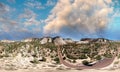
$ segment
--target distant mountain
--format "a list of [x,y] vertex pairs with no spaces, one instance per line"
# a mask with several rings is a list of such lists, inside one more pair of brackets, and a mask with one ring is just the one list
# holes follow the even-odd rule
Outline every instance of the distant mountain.
[[111,40],[103,38],[83,38],[79,41],[83,41],[96,42],[107,42],[111,41]]
[[[75,43],[79,44],[84,43],[97,42],[110,42],[111,40],[103,38],[83,38],[79,41],[75,41],[70,38],[63,38],[59,36],[55,36],[57,37],[49,37],[35,38],[28,38],[20,41],[23,42],[29,42],[36,41],[40,43],[40,44],[53,43],[56,45],[59,45],[57,44],[62,45],[69,43]],[[13,42],[17,42],[15,41],[5,40],[1,40],[1,42],[10,42],[8,43]]]

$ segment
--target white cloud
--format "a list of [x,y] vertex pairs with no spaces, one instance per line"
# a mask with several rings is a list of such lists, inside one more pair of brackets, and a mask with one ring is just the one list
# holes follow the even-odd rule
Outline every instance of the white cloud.
[[46,24],[44,28],[44,33],[48,34],[49,33],[59,33],[63,28],[68,27],[70,28],[68,29],[73,29],[79,32],[94,33],[95,33],[100,30],[105,28],[109,20],[108,15],[113,12],[113,8],[109,6],[112,2],[111,0],[107,1],[109,0],[59,0],[51,12],[51,13],[46,20]]
[[113,2],[112,1],[112,0],[105,0],[108,4]]
[[24,23],[26,26],[37,25],[41,24],[39,23],[41,22],[37,20],[33,17],[31,18],[26,20]]
[[27,9],[25,7],[24,11],[25,12],[21,14],[20,13],[19,18],[27,18],[36,17],[38,15],[32,11],[33,10]]
[[24,30],[28,29],[29,31],[28,27],[34,26],[36,27],[32,27],[32,29],[37,28],[40,26],[41,22],[41,21],[37,19],[37,14],[33,11],[29,9],[24,9],[24,12],[23,13],[19,15],[19,20],[23,22],[22,23],[24,27],[25,28],[27,28]]
[[17,28],[15,27],[17,27],[19,23],[17,21],[7,18],[2,18],[1,16],[0,21],[1,26],[0,29],[2,29],[2,31],[7,32],[11,31],[15,29]]
[[117,8],[114,13],[112,17],[115,18],[116,17],[120,17],[120,8]]
[[12,31],[14,28],[15,30],[15,28],[18,24],[19,23],[15,20],[11,19],[10,15],[12,14],[10,13],[14,11],[14,9],[3,3],[0,3],[0,22],[1,28],[0,26],[1,31],[6,31],[4,32]]
[[56,4],[55,0],[47,0],[46,6],[52,6]]
[[33,9],[33,8],[40,9],[44,9],[44,7],[40,1],[34,0],[27,0],[29,1],[25,2],[25,6],[26,6]]

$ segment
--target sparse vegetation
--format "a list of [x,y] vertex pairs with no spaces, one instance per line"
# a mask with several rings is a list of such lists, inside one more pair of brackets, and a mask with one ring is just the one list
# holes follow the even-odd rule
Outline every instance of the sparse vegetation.
[[37,64],[39,63],[39,59],[38,61],[35,57],[33,61],[29,61],[32,63]]
[[[60,62],[60,61],[57,54],[57,47],[53,44],[55,43],[52,43],[40,44],[40,41],[36,39],[31,42],[20,42],[6,43],[2,43],[0,42],[1,49],[0,50],[0,58],[7,57],[15,57],[20,53],[22,57],[31,57],[35,58],[31,61],[30,62],[34,64],[38,64],[41,60],[41,62],[45,62],[47,59],[45,58],[49,57],[57,63],[55,64],[59,64]],[[113,43],[115,42],[107,43],[100,43],[90,42],[92,43],[83,44],[79,44],[71,43],[61,46],[61,51],[63,56],[63,60],[66,60],[72,63],[76,63],[76,59],[85,59],[90,58],[92,60],[100,60],[103,58],[101,57],[105,57],[109,58],[113,57],[113,53],[116,53],[119,59],[120,57],[119,51],[120,52],[117,47],[120,47],[120,43]],[[90,63],[86,60],[82,62],[84,65],[88,65]],[[42,59],[38,59],[41,57],[42,57]]]
[[45,56],[44,58],[43,56],[42,59],[45,63],[46,59]]
[[61,62],[60,61],[58,57],[57,57],[53,60],[56,61],[57,64]]
[[74,58],[73,63],[76,63],[76,60]]
[[116,61],[115,63],[114,61],[114,64],[118,64],[119,62],[120,61]]
[[103,58],[99,55],[98,55],[94,58],[97,60],[101,60]]
[[112,54],[105,53],[104,56],[108,58],[112,58]]
[[118,58],[120,58],[120,54],[119,53]]
[[85,60],[81,62],[83,63],[81,64],[87,65],[90,63],[86,60]]
[[80,59],[87,59],[87,56],[85,54],[81,54],[79,58]]

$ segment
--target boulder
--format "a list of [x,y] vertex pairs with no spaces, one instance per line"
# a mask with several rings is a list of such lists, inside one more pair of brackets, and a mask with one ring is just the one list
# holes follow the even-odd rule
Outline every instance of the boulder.
[[74,43],[74,41],[72,39],[68,38],[63,40],[67,43]]
[[46,38],[41,38],[43,39],[39,42],[42,44],[44,44],[48,42],[48,38],[44,37]]
[[52,38],[50,37],[46,37],[42,38],[43,39],[39,42],[42,44],[45,44],[49,42],[52,42]]
[[63,45],[67,43],[63,40],[64,39],[58,36],[56,37],[54,37],[53,40],[54,44],[57,45]]

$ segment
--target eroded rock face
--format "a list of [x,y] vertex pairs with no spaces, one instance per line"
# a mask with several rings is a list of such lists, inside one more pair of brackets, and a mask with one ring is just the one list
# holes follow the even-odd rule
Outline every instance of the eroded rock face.
[[77,41],[76,44],[85,44],[89,43],[89,41]]
[[44,44],[48,42],[48,38],[44,38],[39,42],[42,44]]
[[39,42],[42,44],[45,44],[49,42],[52,42],[52,38],[50,37],[46,37],[42,38],[43,39]]
[[74,43],[74,41],[72,39],[68,38],[63,40],[67,43]]
[[91,41],[96,42],[109,42],[109,40],[104,38],[96,38],[98,39],[94,39]]
[[54,37],[53,40],[54,44],[57,45],[63,45],[67,43],[63,40],[64,39],[58,36],[56,37]]
[[103,38],[83,38],[79,41],[83,41],[94,42],[109,42],[110,40]]
[[31,42],[32,40],[32,38],[27,38],[27,39],[20,41],[23,42]]

